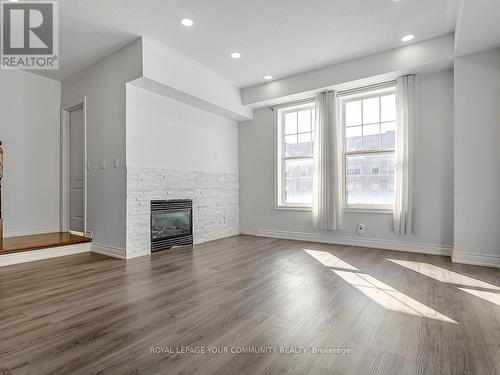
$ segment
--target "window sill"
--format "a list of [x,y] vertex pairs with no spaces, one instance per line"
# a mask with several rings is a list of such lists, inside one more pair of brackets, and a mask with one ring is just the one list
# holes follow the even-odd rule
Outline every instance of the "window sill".
[[368,208],[360,208],[348,207],[344,207],[344,212],[347,213],[356,213],[379,214],[390,215],[394,214],[392,209],[388,209]]
[[312,207],[307,207],[281,206],[275,206],[275,210],[282,211],[301,211],[310,212],[312,211]]

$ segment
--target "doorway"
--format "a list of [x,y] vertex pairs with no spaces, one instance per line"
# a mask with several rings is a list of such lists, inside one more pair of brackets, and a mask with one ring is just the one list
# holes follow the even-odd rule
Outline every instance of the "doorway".
[[85,199],[84,184],[84,138],[85,140],[84,124],[83,107],[71,110],[69,114],[69,168],[70,188],[69,207],[70,211],[69,222],[69,230],[80,234],[84,234],[84,203]]
[[87,164],[86,141],[86,104],[85,98],[83,102],[67,109],[62,109],[61,144],[61,215],[61,231],[82,235],[88,235],[87,230]]

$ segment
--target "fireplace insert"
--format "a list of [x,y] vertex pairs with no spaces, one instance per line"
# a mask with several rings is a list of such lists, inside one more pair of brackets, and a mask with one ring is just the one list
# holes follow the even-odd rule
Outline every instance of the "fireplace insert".
[[183,245],[189,245],[193,243],[192,226],[192,200],[156,200],[151,202],[151,251],[154,252],[168,249],[174,246]]

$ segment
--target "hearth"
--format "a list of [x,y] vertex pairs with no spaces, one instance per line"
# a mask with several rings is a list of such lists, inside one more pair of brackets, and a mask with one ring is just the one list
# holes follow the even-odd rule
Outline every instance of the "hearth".
[[188,245],[193,244],[192,223],[192,200],[155,200],[151,202],[151,251],[154,252],[168,249],[174,246],[183,245]]

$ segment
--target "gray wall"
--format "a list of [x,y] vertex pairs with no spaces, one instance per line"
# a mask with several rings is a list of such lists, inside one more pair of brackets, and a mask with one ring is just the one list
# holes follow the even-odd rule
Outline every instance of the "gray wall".
[[[416,223],[416,234],[397,237],[392,230],[392,215],[368,213],[345,213],[345,230],[329,233],[338,236],[358,237],[354,230],[357,223],[366,223],[365,238],[423,244],[451,246],[453,238],[453,153],[452,148],[453,104],[453,74],[450,70],[419,76],[419,106],[420,122],[418,133],[420,144],[417,154],[414,210]],[[240,227],[242,233],[255,234],[260,229],[312,233],[316,232],[312,227],[311,212],[278,210],[274,208],[275,155],[274,114],[269,108],[262,108],[254,111],[254,120],[240,123]]]
[[[66,109],[83,101],[87,97],[87,144],[88,162],[90,166],[88,173],[88,213],[87,218],[88,230],[93,231],[94,244],[125,249],[126,237],[126,82],[138,78],[142,72],[142,61],[141,42],[140,40],[110,55],[72,77],[62,82],[62,108]],[[99,169],[99,160],[106,160],[106,169]],[[116,157],[119,161],[119,168],[113,168],[113,161]]]
[[470,260],[481,263],[488,263],[488,257],[492,257],[489,263],[500,261],[500,168],[498,164],[500,157],[500,48],[459,58],[455,62],[455,133],[454,138],[455,166],[454,179],[455,177],[454,256],[460,254],[473,256]]
[[59,82],[26,72],[1,70],[0,75],[0,139],[3,143],[4,155],[4,177],[2,181],[2,209],[4,221],[4,233],[8,236],[55,232],[59,230],[59,143],[60,101],[61,91]]

